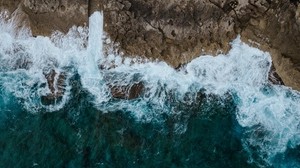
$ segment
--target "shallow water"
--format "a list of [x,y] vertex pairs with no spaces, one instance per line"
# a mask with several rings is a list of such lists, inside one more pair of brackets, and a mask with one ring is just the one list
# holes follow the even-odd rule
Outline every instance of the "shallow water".
[[[15,21],[8,19],[4,13],[0,22],[0,89],[0,130],[0,167],[147,167],[159,166],[164,167],[300,167],[300,93],[284,86],[273,85],[268,80],[268,75],[271,65],[271,58],[269,54],[242,43],[238,37],[232,43],[232,48],[227,55],[220,54],[216,57],[206,55],[195,59],[179,70],[175,70],[163,62],[151,62],[146,60],[123,58],[111,52],[105,57],[102,52],[103,20],[102,14],[98,12],[92,15],[89,28],[73,27],[66,36],[56,31],[51,37],[32,37],[27,29],[15,30],[14,25]],[[52,70],[65,75],[63,96],[56,103],[45,104],[42,97],[51,93],[45,75]],[[130,86],[141,82],[145,88],[138,98],[130,100],[113,98],[108,86]],[[60,87],[57,83],[59,76],[55,75],[54,91],[58,92]],[[98,65],[105,65],[101,70]],[[111,64],[116,68],[109,68]]]

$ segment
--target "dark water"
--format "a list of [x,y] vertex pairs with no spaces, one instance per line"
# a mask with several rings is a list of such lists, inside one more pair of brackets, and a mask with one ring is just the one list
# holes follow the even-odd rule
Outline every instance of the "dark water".
[[[103,113],[95,108],[91,101],[92,97],[81,87],[77,77],[73,81],[72,98],[63,109],[51,113],[44,111],[34,114],[22,109],[22,100],[1,93],[1,102],[0,149],[0,167],[201,167],[205,168],[240,167],[246,168],[255,167],[272,167],[256,156],[261,154],[253,147],[252,152],[252,162],[249,154],[243,147],[242,142],[243,136],[247,136],[247,128],[243,128],[237,123],[235,114],[237,109],[233,95],[228,94],[227,98],[220,99],[216,96],[201,94],[193,104],[186,104],[182,102],[170,101],[168,106],[173,106],[180,113],[169,115],[163,113],[159,116],[160,120],[153,119],[149,121],[137,120],[130,111],[115,111]],[[298,167],[300,152],[299,148],[288,149],[284,154],[277,155],[273,167]]]
[[253,163],[249,163],[249,156],[242,146],[241,138],[244,129],[239,126],[235,118],[236,108],[232,97],[222,101],[213,96],[203,96],[199,98],[199,102],[189,105],[179,102],[175,105],[171,101],[170,106],[176,106],[177,110],[183,113],[159,116],[160,120],[146,121],[139,121],[128,111],[115,111],[104,113],[96,109],[90,101],[92,97],[82,89],[79,83],[73,81],[73,85],[77,85],[72,91],[72,98],[64,108],[58,111],[50,113],[45,111],[35,114],[29,112],[22,109],[22,100],[11,97],[9,103],[4,104],[7,97],[2,97],[1,101],[2,107],[1,115],[0,154],[0,167],[7,167],[121,167],[243,167],[258,167]]

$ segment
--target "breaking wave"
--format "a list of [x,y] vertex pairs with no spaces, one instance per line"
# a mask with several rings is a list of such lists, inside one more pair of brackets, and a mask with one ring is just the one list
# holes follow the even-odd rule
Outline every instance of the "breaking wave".
[[[3,108],[11,109],[7,104],[13,99],[17,99],[24,109],[32,113],[47,112],[54,112],[63,108],[72,98],[74,76],[79,75],[79,79],[83,89],[87,91],[91,97],[86,99],[102,112],[119,111],[130,112],[139,122],[163,122],[164,115],[175,116],[188,113],[189,109],[202,102],[218,101],[221,106],[226,106],[227,101],[233,101],[237,109],[233,112],[236,120],[243,129],[243,133],[240,138],[244,149],[249,155],[248,162],[255,163],[260,166],[274,165],[278,156],[285,153],[287,149],[293,149],[300,146],[300,93],[285,86],[272,84],[268,80],[268,76],[272,63],[270,54],[249,46],[241,41],[238,36],[231,44],[232,48],[227,54],[221,54],[217,56],[204,55],[193,60],[179,69],[174,69],[164,62],[143,60],[136,58],[125,58],[108,51],[108,55],[103,55],[103,15],[99,12],[95,12],[90,19],[90,27],[74,27],[65,35],[58,32],[53,33],[51,37],[33,37],[26,28],[18,29],[14,26],[14,20],[2,14],[0,21],[0,83],[2,99],[0,103]],[[188,122],[184,120],[176,125],[177,134],[185,133]],[[134,98],[130,99],[131,88],[139,88]],[[209,111],[201,115],[212,115],[217,111]],[[281,163],[280,167],[289,166]],[[295,165],[299,165],[296,159]]]

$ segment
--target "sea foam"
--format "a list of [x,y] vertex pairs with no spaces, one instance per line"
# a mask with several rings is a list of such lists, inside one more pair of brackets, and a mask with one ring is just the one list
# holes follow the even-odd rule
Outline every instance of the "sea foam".
[[[37,112],[43,109],[50,112],[59,110],[69,101],[71,88],[70,79],[74,74],[79,73],[82,86],[94,97],[93,102],[98,109],[104,112],[122,110],[129,111],[139,119],[143,118],[150,122],[161,114],[171,115],[176,112],[169,102],[174,101],[178,103],[184,102],[188,104],[197,101],[195,94],[203,89],[206,95],[213,94],[224,98],[229,94],[233,97],[237,107],[236,118],[239,124],[247,130],[243,139],[244,148],[252,155],[251,147],[256,147],[260,152],[260,157],[272,165],[272,160],[278,153],[282,153],[289,147],[294,147],[300,144],[300,93],[285,86],[274,85],[268,81],[268,76],[272,63],[270,54],[249,46],[241,41],[239,36],[231,43],[232,49],[226,54],[221,54],[217,56],[203,55],[193,60],[184,66],[180,70],[176,70],[164,62],[137,61],[131,58],[126,58],[111,54],[104,56],[103,51],[103,13],[95,12],[90,18],[90,27],[72,27],[67,35],[57,32],[50,37],[32,37],[27,29],[16,30],[13,21],[2,17],[0,24],[0,78],[1,89],[23,100],[23,107],[31,112]],[[65,90],[62,100],[56,104],[46,105],[41,104],[41,96],[47,95],[50,91],[44,73],[53,69],[58,73],[66,73]],[[136,100],[113,99],[108,85],[123,86],[129,86],[140,81],[144,85],[144,90]],[[113,68],[100,69],[100,64],[113,65]],[[186,102],[187,95],[189,102]]]

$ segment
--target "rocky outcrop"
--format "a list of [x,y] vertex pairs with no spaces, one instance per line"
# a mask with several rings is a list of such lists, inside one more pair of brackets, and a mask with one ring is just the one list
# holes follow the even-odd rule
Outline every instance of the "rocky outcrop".
[[58,103],[62,98],[65,92],[66,83],[65,85],[66,79],[66,74],[58,72],[57,72],[53,69],[52,68],[49,72],[45,73],[44,74],[45,77],[47,81],[47,86],[50,92],[47,95],[41,96],[41,101],[44,105],[48,105]]
[[271,84],[280,85],[284,85],[284,83],[281,78],[276,71],[275,67],[273,66],[275,65],[272,65],[268,75],[268,78],[269,82],[273,83]]
[[253,45],[271,53],[275,69],[278,74],[286,85],[298,90],[300,90],[300,9],[299,0],[250,0],[246,1],[242,0],[195,0],[191,1],[187,0],[172,0],[168,1],[154,0],[70,0],[63,1],[57,0],[43,0],[39,1],[35,0],[19,0],[14,1],[0,1],[2,7],[18,13],[23,13],[29,21],[32,31],[34,35],[47,35],[54,30],[58,30],[65,32],[73,25],[83,25],[87,22],[88,14],[96,10],[100,9],[104,11],[105,25],[105,29],[114,44],[117,44],[117,49],[126,56],[141,56],[146,58],[162,60],[175,67],[179,66],[202,54],[216,54],[220,52],[226,53],[230,48],[229,42],[240,34],[244,42]]
[[190,1],[184,0],[178,1],[161,1],[157,0],[143,1],[139,0],[117,1],[111,2],[107,0],[103,6],[106,23],[113,22],[107,25],[106,30],[109,33],[112,40],[118,43],[127,55],[139,55],[146,56],[147,58],[163,60],[175,67],[179,65],[187,62],[203,53],[208,53],[215,54],[220,51],[226,52],[229,48],[229,41],[236,37],[234,30],[234,19],[228,16],[218,7],[208,1]]
[[103,7],[105,18],[106,27],[105,28],[114,42],[120,44],[122,51],[127,55],[138,55],[153,59],[164,60],[175,68],[202,54],[216,54],[219,52],[226,52],[230,48],[229,43],[232,40],[240,33],[244,42],[253,45],[271,53],[273,61],[274,68],[286,85],[298,90],[300,90],[300,12],[299,1],[295,0],[260,0],[262,1],[252,0],[247,1],[241,0],[197,0],[193,1],[183,0],[162,1],[156,0],[142,1],[144,0],[126,0],[112,1],[104,0]]
[[134,83],[131,85],[110,85],[109,83],[109,89],[110,87],[112,97],[115,98],[120,99],[124,99],[129,100],[138,98],[143,92],[144,90],[144,84],[141,82],[137,82],[139,83]]
[[[256,46],[266,51],[270,52],[273,62],[276,71],[286,85],[291,87],[297,90],[300,90],[300,17],[299,13],[300,11],[299,0],[291,0],[271,1],[269,0],[264,3],[254,2],[244,8],[241,19],[245,20],[242,24],[244,28],[241,31],[241,35],[246,42],[255,42],[257,45]],[[250,15],[251,17],[246,18],[247,15]]]
[[7,10],[14,15],[17,15],[21,21],[20,25],[27,24],[31,29],[33,35],[50,35],[52,32],[57,30],[62,32],[66,32],[74,25],[87,25],[88,15],[88,3],[84,0],[12,0],[14,1],[8,0],[0,0],[0,7],[1,11]]

